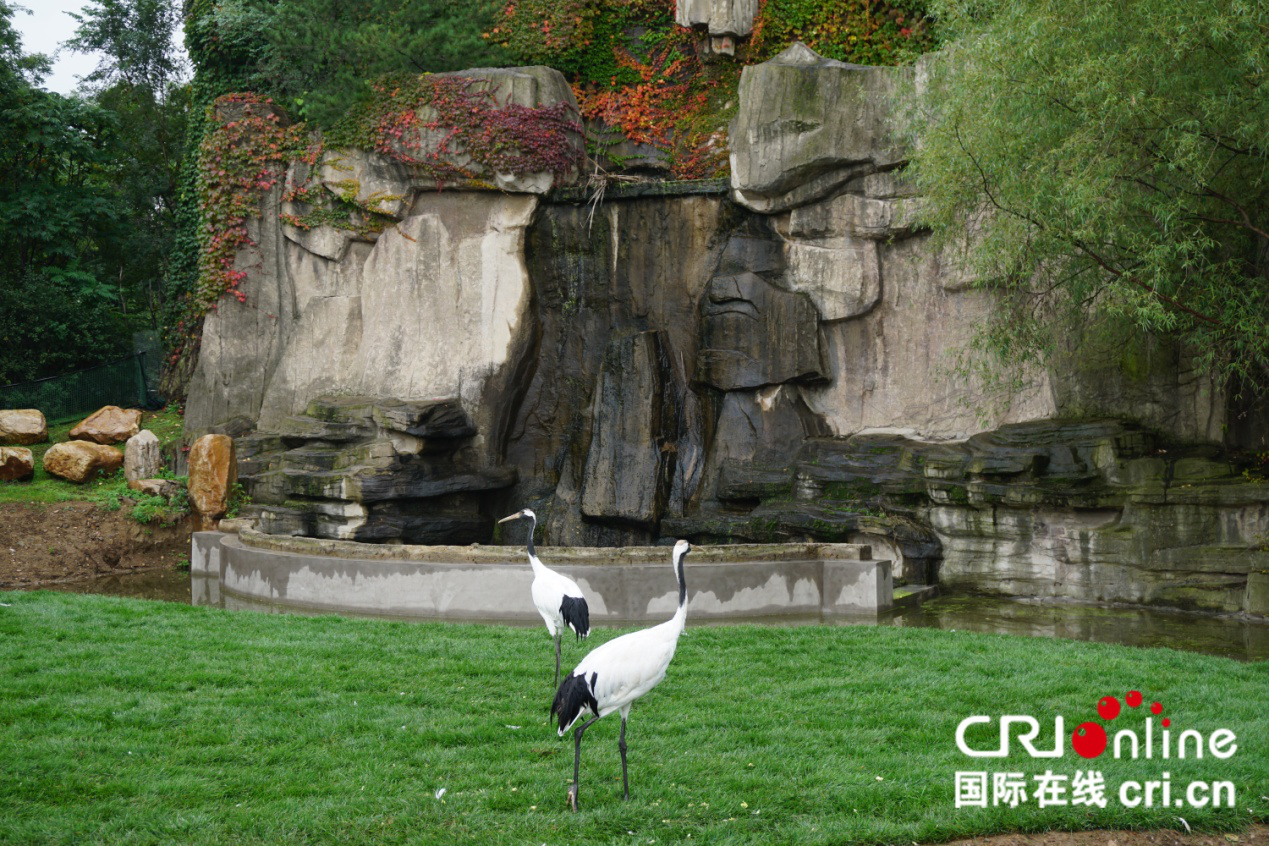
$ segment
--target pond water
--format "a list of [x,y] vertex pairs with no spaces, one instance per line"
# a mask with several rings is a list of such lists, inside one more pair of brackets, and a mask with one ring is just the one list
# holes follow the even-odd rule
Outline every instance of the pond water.
[[[945,596],[932,599],[914,608],[899,609],[874,624],[1074,639],[1146,647],[1168,647],[1248,661],[1269,660],[1269,624],[1251,622],[1236,618],[1143,609],[1015,600],[976,596]],[[221,594],[215,578],[175,571],[153,571],[52,586],[53,590],[179,602],[277,613],[307,613],[293,609],[241,601]],[[861,624],[857,621],[803,616],[742,621],[769,625]]]

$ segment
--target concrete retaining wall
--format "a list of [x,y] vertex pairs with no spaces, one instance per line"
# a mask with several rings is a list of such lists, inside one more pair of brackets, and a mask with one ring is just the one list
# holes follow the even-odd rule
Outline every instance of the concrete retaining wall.
[[[421,618],[533,621],[539,619],[530,597],[532,574],[523,550],[515,547],[406,547],[272,537],[249,532],[238,535],[201,531],[192,536],[191,571],[196,576],[217,576],[219,590],[226,598],[299,608]],[[849,544],[780,544],[695,547],[685,566],[691,619],[713,619],[820,614],[874,616],[893,607],[891,562],[871,560],[869,547]],[[670,616],[677,602],[677,588],[670,564],[670,548],[572,548],[541,548],[543,563],[577,580],[588,600],[593,621],[603,623],[658,621]]]

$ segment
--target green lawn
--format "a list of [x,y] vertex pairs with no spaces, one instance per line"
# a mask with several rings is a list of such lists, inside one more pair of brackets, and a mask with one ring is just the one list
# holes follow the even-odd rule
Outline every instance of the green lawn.
[[[590,728],[583,748],[582,813],[565,810],[573,747],[546,724],[552,668],[551,644],[544,630],[257,614],[132,600],[44,593],[0,593],[0,843],[483,843],[909,843],[1012,830],[1153,827],[1236,830],[1269,816],[1269,663],[1249,664],[1185,653],[1062,641],[884,627],[690,627],[662,686],[634,706],[628,735],[633,801],[622,803],[615,714]],[[1060,759],[968,759],[953,744],[957,724],[969,714],[1032,714],[1050,738],[1054,714],[1065,715],[1068,733],[1094,714],[1099,698],[1136,688],[1162,703],[1175,728],[1236,731],[1239,750],[1230,760],[1096,761],[1110,785],[1171,774],[1172,785],[1227,779],[1237,786],[1236,809],[1124,810],[1113,795],[1109,807],[954,809],[953,782],[957,770],[1068,774],[1095,766],[1069,752]],[[1143,713],[1127,712],[1116,722],[1141,729]],[[569,643],[564,659],[571,667],[584,651]],[[599,629],[587,649],[617,633]]]

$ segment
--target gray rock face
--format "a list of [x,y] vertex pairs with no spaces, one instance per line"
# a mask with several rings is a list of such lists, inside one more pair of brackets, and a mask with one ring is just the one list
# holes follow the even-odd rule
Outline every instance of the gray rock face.
[[732,276],[715,276],[710,281],[703,310],[703,336],[697,376],[698,381],[725,390],[748,389],[795,381],[824,381],[826,369],[820,359],[818,339],[818,314],[808,297],[782,290],[753,273],[742,273]]
[[1117,421],[1090,420],[1081,422],[1043,421],[1002,427],[959,444],[928,444],[889,434],[808,440],[788,469],[757,471],[728,467],[718,488],[731,509],[665,522],[662,529],[700,541],[831,539],[877,537],[892,545],[903,561],[895,571],[911,582],[937,581],[953,589],[984,593],[1156,605],[1224,612],[1255,612],[1262,587],[1255,576],[1269,566],[1269,555],[1258,541],[1269,528],[1269,489],[1246,479],[1209,447],[1159,449],[1153,432]]
[[673,451],[677,438],[677,409],[671,386],[671,369],[657,332],[648,332],[612,341],[608,346],[593,401],[591,445],[587,455],[580,504],[582,514],[591,518],[629,523],[653,530],[669,495],[674,470]]
[[156,478],[163,465],[158,437],[151,430],[143,430],[127,440],[124,453],[124,472],[126,480],[131,481]]
[[[522,240],[538,201],[526,195],[448,192],[420,194],[404,221],[380,234],[374,243],[353,242],[340,262],[322,258],[281,237],[279,226],[255,226],[255,246],[239,263],[252,267],[249,303],[226,302],[206,319],[201,355],[190,388],[186,419],[188,432],[228,431],[243,419],[249,428],[274,433],[288,418],[301,413],[313,398],[334,393],[387,398],[457,397],[483,445],[486,436],[498,441],[506,420],[498,380],[507,378],[515,356],[522,355],[521,333],[527,330],[529,291]],[[276,196],[264,206],[265,220],[277,215]]]
[[732,186],[736,201],[757,212],[776,213],[824,198],[849,181],[895,167],[905,161],[906,153],[893,138],[895,97],[905,71],[900,69],[851,65],[823,58],[798,42],[768,62],[744,68],[739,87],[739,112],[730,130]]
[[[700,341],[697,307],[720,254],[729,224],[720,198],[695,196],[606,203],[589,223],[585,206],[545,205],[527,238],[526,249],[534,290],[535,350],[511,383],[521,391],[506,447],[508,463],[518,468],[521,479],[507,500],[507,511],[528,505],[538,512],[549,543],[573,545],[622,545],[650,543],[656,534],[641,523],[583,514],[583,494],[593,514],[616,510],[616,496],[593,488],[587,468],[595,439],[627,437],[608,411],[602,421],[595,420],[596,396],[605,378],[640,422],[629,424],[630,431],[656,433],[638,437],[664,437],[677,431],[662,472],[671,473],[664,504],[648,492],[661,489],[648,460],[630,484],[642,491],[639,502],[656,502],[662,514],[681,514],[699,488],[711,411],[706,401],[688,385],[696,367]],[[661,397],[650,395],[650,364],[622,388],[618,362],[637,353],[633,345],[620,354],[608,344],[652,330],[658,350]],[[651,338],[638,342],[644,356],[651,355]],[[647,515],[647,504],[621,510]],[[626,485],[624,472],[613,481]],[[652,423],[659,408],[661,422]]]

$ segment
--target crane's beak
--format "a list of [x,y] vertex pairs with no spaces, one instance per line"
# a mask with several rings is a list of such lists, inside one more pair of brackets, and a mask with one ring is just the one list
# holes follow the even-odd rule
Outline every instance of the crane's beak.
[[499,524],[509,522],[518,519],[522,517],[522,512],[518,512],[513,514],[498,521]]

